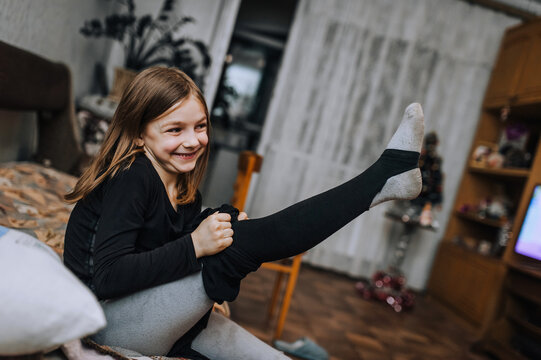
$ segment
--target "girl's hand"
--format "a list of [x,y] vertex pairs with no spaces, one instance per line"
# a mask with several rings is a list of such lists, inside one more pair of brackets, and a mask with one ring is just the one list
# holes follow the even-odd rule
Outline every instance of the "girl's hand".
[[193,244],[195,250],[196,258],[198,258],[215,254],[223,250],[231,245],[233,241],[233,231],[231,227],[231,216],[226,213],[220,213],[216,212],[205,219],[196,229],[191,235]]
[[244,212],[240,212],[237,218],[239,222],[240,221],[249,219],[246,213]]

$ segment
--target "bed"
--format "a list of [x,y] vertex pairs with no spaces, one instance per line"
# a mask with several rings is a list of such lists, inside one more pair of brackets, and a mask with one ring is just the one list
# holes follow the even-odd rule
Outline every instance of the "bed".
[[37,120],[37,145],[34,153],[26,158],[13,158],[24,161],[1,163],[0,168],[0,225],[21,230],[36,237],[52,247],[58,254],[62,254],[65,226],[71,207],[62,201],[63,194],[74,185],[76,178],[87,160],[79,144],[79,136],[74,111],[72,96],[70,71],[65,65],[52,62],[0,41],[0,109],[12,112],[33,112]]
[[[27,290],[25,281],[14,281],[24,272],[25,268],[13,269],[19,265],[5,249],[7,234],[18,234],[18,238],[11,244],[12,248],[21,244],[22,235],[27,236],[23,242],[36,241],[31,248],[43,246],[56,258],[52,265],[66,276],[73,276],[60,262],[63,251],[63,242],[66,226],[72,206],[63,202],[63,195],[74,186],[77,178],[88,161],[80,145],[79,134],[72,95],[70,71],[67,66],[47,60],[41,57],[0,41],[0,136],[2,131],[2,122],[7,123],[6,116],[10,117],[19,112],[32,113],[36,120],[37,127],[36,134],[37,139],[33,153],[20,157],[21,152],[15,151],[16,156],[11,159],[4,156],[0,165],[0,271],[6,271],[0,279],[0,317],[10,315],[6,309],[15,305],[9,302],[9,295],[19,296]],[[10,327],[21,328],[23,320],[8,325],[4,318],[0,320],[0,358],[7,356],[11,359],[18,357],[28,360],[31,352],[35,358],[92,359],[143,359],[139,354],[128,355],[118,350],[98,345],[87,339],[75,339],[67,343],[45,349],[33,347],[26,354],[21,346],[10,352],[2,351],[2,331],[10,331]],[[29,292],[28,299],[24,299],[28,306],[29,315],[34,309],[34,305],[44,297],[43,290],[58,286],[58,279],[49,277],[41,281],[42,291]],[[75,301],[72,293],[53,293],[51,302]],[[88,311],[88,304],[85,309],[80,311],[74,323],[80,323]],[[0,156],[10,152],[0,142]],[[29,275],[36,278],[45,276],[39,270]],[[10,260],[12,265],[2,268],[2,261]],[[93,304],[101,311],[99,305],[92,296]],[[32,327],[40,326],[39,321],[34,321]],[[81,286],[70,283],[68,287]],[[28,261],[27,256],[20,261]],[[20,308],[23,304],[15,304]]]

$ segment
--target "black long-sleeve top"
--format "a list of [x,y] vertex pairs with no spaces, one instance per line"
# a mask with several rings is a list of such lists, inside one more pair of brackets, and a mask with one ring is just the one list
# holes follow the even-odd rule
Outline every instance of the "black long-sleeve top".
[[196,200],[191,204],[180,206],[175,210],[170,202],[163,184],[158,174],[146,156],[139,154],[129,169],[120,172],[99,186],[84,199],[78,202],[72,212],[67,227],[65,239],[64,262],[96,295],[100,299],[108,299],[123,296],[144,289],[176,280],[200,270],[190,234],[207,215],[208,211],[201,213],[201,196],[198,192]]

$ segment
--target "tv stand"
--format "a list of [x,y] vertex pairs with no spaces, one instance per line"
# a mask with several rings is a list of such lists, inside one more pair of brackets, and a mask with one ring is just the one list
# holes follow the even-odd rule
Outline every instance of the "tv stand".
[[509,266],[502,291],[503,295],[501,305],[497,316],[491,325],[485,332],[482,338],[475,346],[475,351],[486,351],[501,359],[518,359],[523,360],[527,359],[540,358],[541,346],[541,274],[538,268],[514,264]]

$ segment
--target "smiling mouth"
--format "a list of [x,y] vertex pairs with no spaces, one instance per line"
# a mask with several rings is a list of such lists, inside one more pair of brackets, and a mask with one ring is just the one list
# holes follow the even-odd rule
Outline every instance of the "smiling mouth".
[[199,151],[198,149],[197,151],[196,151],[189,153],[173,153],[173,155],[181,159],[186,160],[190,160],[194,159],[197,155]]

